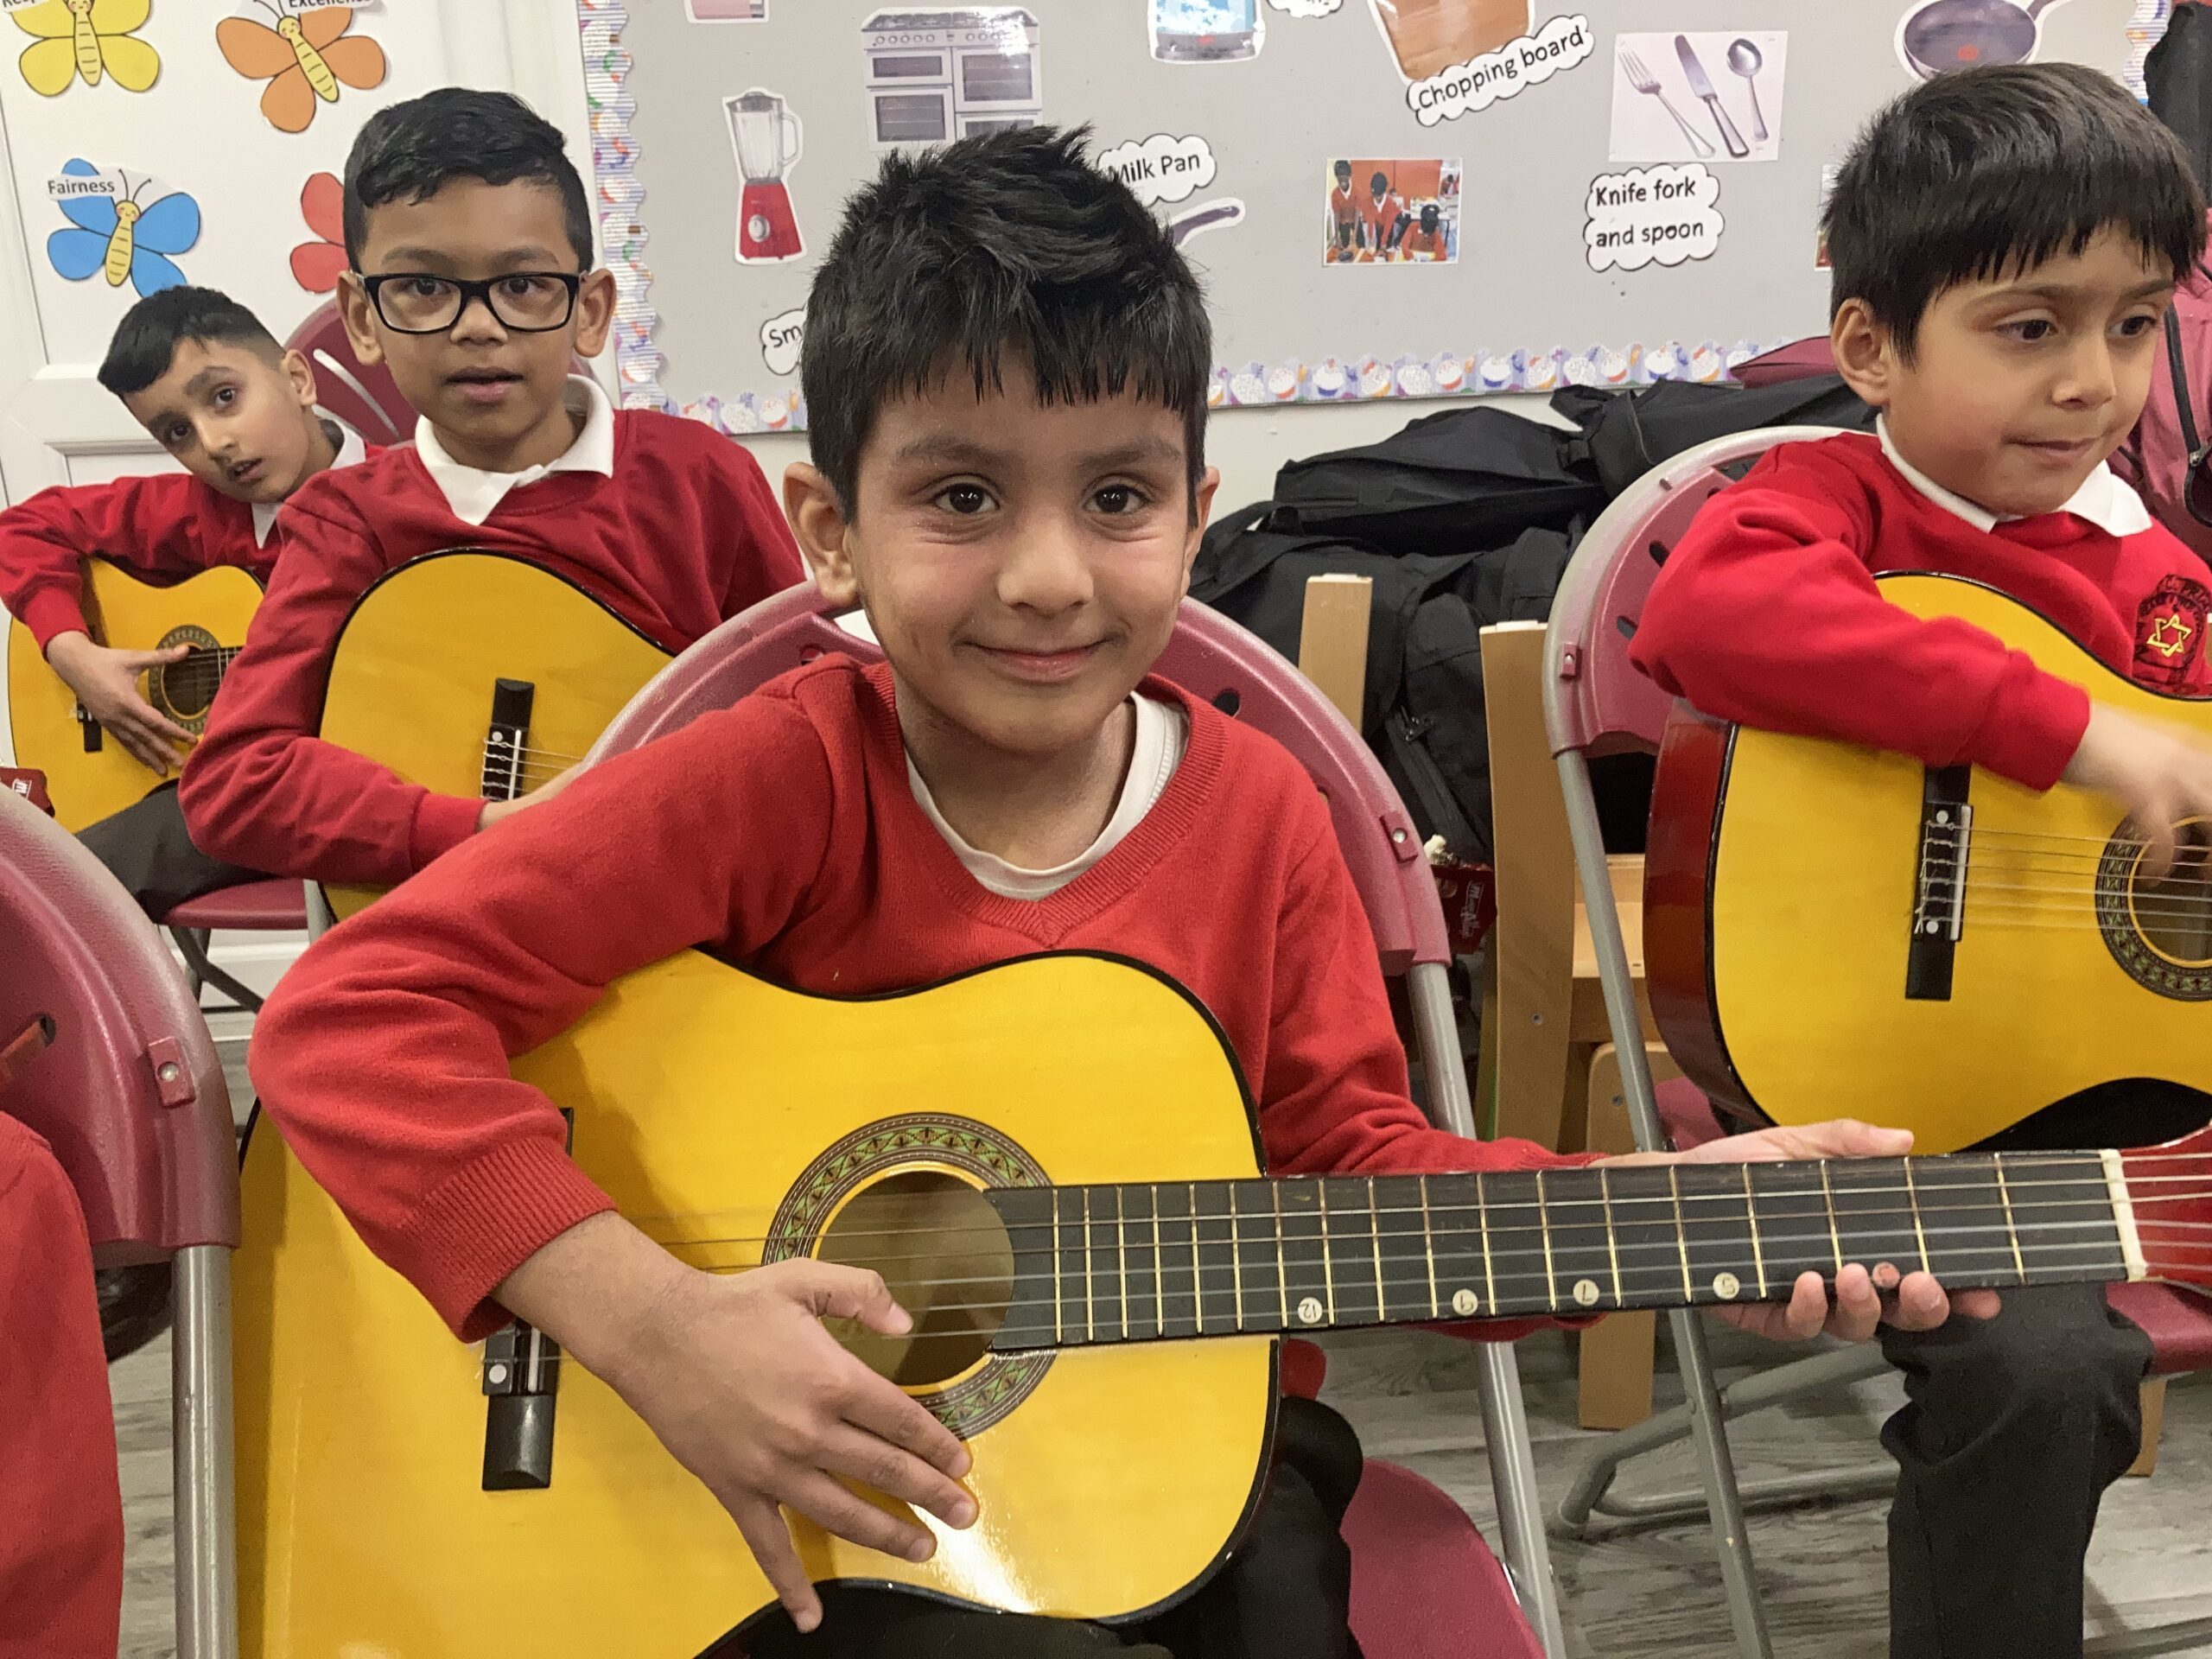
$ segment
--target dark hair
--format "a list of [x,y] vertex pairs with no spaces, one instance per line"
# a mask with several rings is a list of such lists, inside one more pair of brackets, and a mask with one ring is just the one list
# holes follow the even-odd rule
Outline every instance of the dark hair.
[[855,510],[859,457],[882,407],[903,396],[925,394],[957,371],[972,373],[978,393],[1001,386],[1001,355],[1011,351],[1027,361],[1044,404],[1094,402],[1128,391],[1183,418],[1193,512],[1202,467],[1212,345],[1200,287],[1166,230],[1124,184],[1089,161],[1089,130],[1033,126],[984,134],[921,153],[893,152],[847,204],[841,226],[811,283],[801,365],[811,454],[849,516]]
[[1390,181],[1388,175],[1380,169],[1372,174],[1370,182],[1371,190],[1388,190]]
[[221,292],[211,289],[179,285],[162,289],[137,302],[121,320],[97,374],[101,385],[118,397],[144,391],[168,372],[178,343],[188,340],[241,342],[273,364],[282,359],[283,346],[252,312]]
[[1860,300],[1909,359],[1921,320],[1936,296],[1958,284],[2027,270],[2058,255],[2079,255],[2101,232],[2113,226],[2180,277],[2203,253],[2206,208],[2185,154],[2172,135],[2107,75],[2078,65],[2050,63],[1971,68],[1936,77],[1889,104],[1862,131],[1844,162],[1822,219],[1832,269],[1831,315],[1850,299]]
[[448,86],[379,110],[365,123],[348,153],[344,178],[343,227],[349,262],[359,270],[369,211],[394,200],[424,201],[455,178],[474,179],[496,188],[521,181],[551,188],[560,198],[569,238],[582,268],[593,263],[594,239],[588,199],[578,171],[566,156],[562,132],[511,93]]
[[1352,170],[1350,160],[1338,159],[1332,164],[1332,173],[1349,182]]

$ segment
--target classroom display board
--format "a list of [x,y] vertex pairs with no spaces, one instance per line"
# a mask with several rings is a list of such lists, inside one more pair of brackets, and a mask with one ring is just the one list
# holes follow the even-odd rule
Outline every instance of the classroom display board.
[[626,404],[677,408],[738,435],[804,425],[797,379],[808,279],[848,194],[889,150],[1030,122],[1092,125],[1097,156],[1152,206],[1205,276],[1217,325],[1216,405],[1447,397],[1723,376],[1750,355],[1825,328],[1827,286],[1815,220],[1835,163],[1870,112],[1921,79],[1977,61],[2078,60],[2141,86],[2142,55],[2164,26],[2169,0],[1027,0],[1023,5],[890,8],[862,0],[579,0],[606,253],[620,280],[619,374]]

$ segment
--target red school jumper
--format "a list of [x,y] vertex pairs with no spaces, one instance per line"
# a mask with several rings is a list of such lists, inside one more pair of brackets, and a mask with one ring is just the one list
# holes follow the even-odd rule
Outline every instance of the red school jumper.
[[2078,747],[2089,713],[2088,696],[1964,620],[1918,619],[1880,597],[1876,572],[1933,572],[1983,582],[2038,612],[2109,666],[2155,691],[2196,696],[2212,688],[2203,637],[2212,609],[2204,563],[2159,525],[2118,537],[2065,510],[1980,529],[1919,491],[1888,461],[1874,436],[1850,435],[1772,449],[1742,481],[1709,502],[1662,569],[1638,624],[1630,658],[1656,682],[1710,715],[1759,728],[1844,741],[1909,754],[1931,767],[1970,762],[2037,790],[2055,785]]
[[[315,944],[285,976],[260,1016],[251,1062],[256,1088],[291,1146],[378,1255],[410,1280],[464,1339],[481,1337],[505,1319],[490,1300],[498,1284],[539,1247],[611,1204],[565,1154],[563,1122],[541,1092],[509,1077],[508,1060],[569,1027],[619,976],[696,944],[800,991],[849,996],[925,985],[1010,958],[1052,950],[1114,951],[1154,966],[1195,995],[1221,1027],[1257,1102],[1265,1163],[1275,1173],[1469,1171],[1585,1164],[1523,1141],[1471,1142],[1433,1128],[1413,1103],[1368,925],[1319,792],[1281,747],[1156,679],[1144,691],[1185,708],[1192,725],[1185,757],[1154,809],[1096,865],[1044,900],[1003,899],[976,882],[913,798],[887,669],[831,656],[784,677],[734,706],[588,772],[556,800],[448,855]],[[1484,1332],[1507,1337],[1530,1327],[1508,1321]]]
[[613,474],[562,471],[509,492],[480,526],[460,520],[411,447],[312,480],[289,500],[281,528],[286,551],[181,785],[182,807],[193,841],[211,857],[277,874],[346,883],[397,884],[475,833],[481,799],[436,795],[316,736],[333,650],[353,602],[383,574],[423,554],[461,546],[529,559],[579,584],[671,652],[681,651],[726,619],[802,578],[802,566],[780,507],[749,453],[699,423],[646,410],[616,413]]
[[106,484],[48,488],[0,514],[0,604],[30,631],[42,653],[54,636],[71,631],[92,632],[82,607],[84,557],[98,556],[156,585],[171,585],[213,568],[236,565],[266,583],[274,567],[278,545],[273,531],[266,546],[256,543],[251,505],[220,494],[188,473],[123,478]]

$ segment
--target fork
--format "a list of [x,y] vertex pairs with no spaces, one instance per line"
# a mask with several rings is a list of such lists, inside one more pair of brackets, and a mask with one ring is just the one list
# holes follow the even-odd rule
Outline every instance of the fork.
[[1624,50],[1620,56],[1621,67],[1633,89],[1641,93],[1656,97],[1690,143],[1696,156],[1709,157],[1715,154],[1713,147],[1697,132],[1667,99],[1658,81],[1636,54]]

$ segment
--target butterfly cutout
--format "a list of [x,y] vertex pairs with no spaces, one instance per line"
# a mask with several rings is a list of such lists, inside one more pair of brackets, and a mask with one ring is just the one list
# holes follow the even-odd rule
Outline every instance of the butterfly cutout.
[[19,67],[29,86],[43,96],[58,96],[79,76],[93,86],[108,76],[129,92],[145,92],[156,81],[161,62],[156,48],[131,35],[149,19],[151,0],[39,0],[37,3],[7,13],[20,29],[37,38],[22,52]]
[[318,239],[298,244],[290,252],[290,268],[300,286],[312,293],[327,293],[334,290],[348,262],[343,242],[342,186],[336,176],[326,171],[311,175],[302,189],[300,204],[303,219]]
[[262,112],[280,131],[303,132],[314,120],[319,103],[335,103],[342,86],[365,91],[382,84],[389,67],[383,48],[372,39],[346,34],[354,15],[346,6],[330,6],[286,16],[258,0],[278,20],[274,29],[245,17],[228,17],[217,23],[216,40],[222,55],[233,69],[248,79],[270,81],[261,99]]
[[[101,271],[111,286],[120,286],[127,277],[141,297],[187,283],[185,273],[167,256],[185,251],[196,244],[201,227],[200,210],[194,197],[175,191],[142,207],[136,197],[151,181],[143,179],[134,189],[124,174],[125,194],[120,197],[100,194],[61,197],[56,203],[72,226],[52,232],[47,244],[48,258],[56,272],[67,280],[83,281]],[[100,177],[99,169],[81,158],[72,158],[60,169],[66,177]]]

